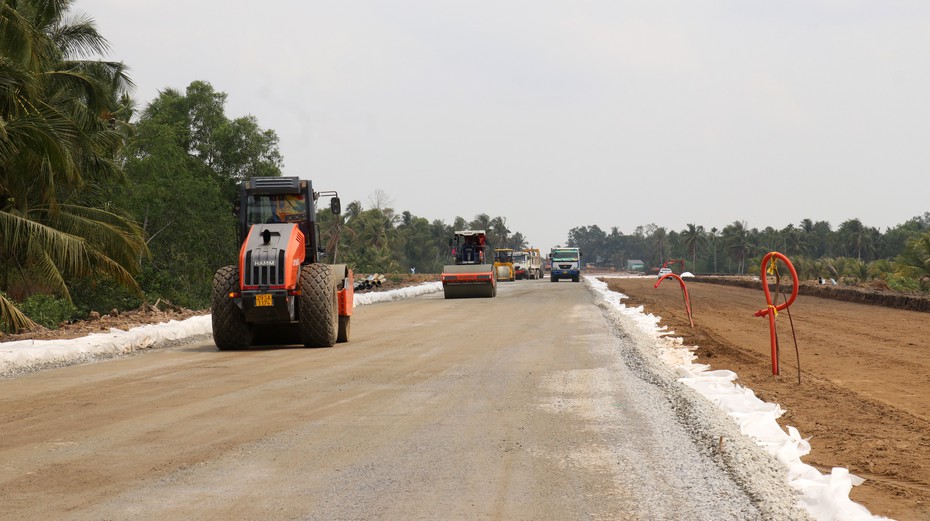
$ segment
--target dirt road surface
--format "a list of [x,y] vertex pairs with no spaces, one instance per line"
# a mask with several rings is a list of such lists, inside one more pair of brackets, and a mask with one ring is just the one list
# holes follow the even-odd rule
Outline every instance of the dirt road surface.
[[660,387],[643,379],[617,356],[625,339],[615,334],[582,284],[522,281],[502,286],[497,299],[444,300],[441,294],[357,309],[351,342],[331,349],[274,348],[220,353],[208,342],[85,365],[49,370],[0,382],[0,519],[203,519],[528,519],[799,519],[805,516],[777,504],[782,498],[752,499],[707,446],[699,446]]
[[902,520],[930,520],[930,314],[800,295],[790,309],[800,350],[801,384],[797,384],[797,361],[787,312],[781,312],[777,319],[782,375],[773,378],[768,320],[752,316],[755,311],[765,307],[763,291],[704,283],[689,283],[695,329],[689,326],[679,285],[673,280],[666,280],[656,289],[654,278],[604,279],[612,289],[630,296],[629,305],[644,305],[646,311],[662,317],[662,324],[667,325],[689,345],[696,345],[699,362],[738,373],[741,384],[755,391],[762,400],[781,404],[788,412],[778,423],[797,427],[803,436],[811,437],[812,453],[803,460],[824,471],[839,465],[868,480],[863,486],[855,487],[849,497],[869,508],[872,513]]

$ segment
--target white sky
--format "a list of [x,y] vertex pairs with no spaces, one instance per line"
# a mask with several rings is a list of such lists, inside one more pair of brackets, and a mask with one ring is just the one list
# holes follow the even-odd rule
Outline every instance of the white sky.
[[367,201],[375,189],[387,192],[396,210],[451,223],[457,214],[470,220],[480,212],[507,217],[510,230],[523,232],[534,246],[545,249],[564,242],[569,228],[593,224],[627,233],[650,222],[676,231],[693,222],[711,229],[742,219],[752,227],[782,227],[805,218],[829,221],[834,227],[852,217],[883,230],[930,210],[930,2],[883,0],[678,1],[572,0],[466,1],[278,0],[259,3],[236,0],[76,0],[75,9],[91,16],[113,47],[111,56],[130,65],[140,109],[166,87],[182,90],[193,80],[204,80],[228,95],[227,116],[255,115],[260,125],[279,133],[286,174],[313,179],[316,190],[338,190],[344,202]]

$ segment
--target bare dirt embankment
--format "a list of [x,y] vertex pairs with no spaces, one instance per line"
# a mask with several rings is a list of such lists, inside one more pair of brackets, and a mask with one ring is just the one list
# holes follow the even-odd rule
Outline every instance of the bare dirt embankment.
[[[656,290],[654,278],[605,279],[610,289],[629,295],[628,305],[644,305],[645,311],[656,315],[689,345],[697,346],[698,361],[719,369],[731,369],[739,375],[739,383],[755,391],[762,400],[781,404],[787,411],[779,423],[798,427],[803,437],[811,437],[812,452],[804,461],[825,471],[835,466],[846,467],[868,481],[852,491],[851,498],[877,514],[901,520],[930,520],[930,317],[928,313],[801,294],[790,308],[800,352],[801,384],[797,382],[798,368],[788,313],[781,312],[776,319],[780,344],[780,376],[773,376],[768,321],[752,314],[766,305],[759,281],[754,288],[688,281],[695,327],[690,328],[678,283],[667,279]],[[850,301],[860,297],[836,290],[815,288],[808,291],[835,292]]]

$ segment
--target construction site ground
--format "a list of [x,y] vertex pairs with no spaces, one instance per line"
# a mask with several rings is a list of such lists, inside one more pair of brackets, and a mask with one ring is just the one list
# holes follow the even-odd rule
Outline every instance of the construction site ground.
[[[801,357],[801,384],[797,383],[797,367],[787,312],[780,313],[777,320],[781,349],[781,376],[772,376],[768,323],[752,313],[765,306],[762,290],[690,281],[689,286],[694,314],[695,329],[689,327],[678,285],[669,279],[655,290],[655,278],[604,278],[610,288],[628,295],[627,305],[643,305],[646,312],[655,314],[687,344],[695,346],[699,362],[738,373],[739,383],[753,390],[763,400],[781,404],[787,411],[779,423],[797,427],[804,437],[811,437],[812,452],[804,461],[825,471],[835,466],[846,467],[868,481],[852,490],[851,497],[877,514],[901,520],[930,520],[930,392],[930,314],[801,295],[791,308]],[[132,312],[69,325],[57,330],[21,335],[17,338],[68,338],[113,327],[126,328],[146,323],[185,318],[205,311],[163,309]],[[436,274],[392,277],[384,289],[436,280]],[[215,352],[211,345],[198,346],[193,352]],[[358,338],[370,336],[359,329]],[[1,340],[13,340],[9,334]]]
[[674,279],[667,279],[655,289],[656,277],[635,278],[604,278],[610,288],[628,296],[627,306],[644,306],[645,311],[661,317],[661,322],[683,339],[685,345],[697,346],[698,362],[736,372],[742,385],[753,390],[762,400],[779,404],[787,411],[780,421],[782,426],[796,426],[803,437],[810,437],[812,451],[803,461],[827,472],[833,467],[846,467],[867,481],[852,491],[851,498],[869,508],[872,513],[902,520],[930,520],[930,315],[920,312],[800,295],[790,309],[800,355],[800,380],[789,314],[781,311],[776,321],[780,350],[780,376],[773,376],[768,319],[753,317],[753,312],[766,307],[761,285],[754,289],[693,281],[688,283],[695,327],[690,327],[679,285]]

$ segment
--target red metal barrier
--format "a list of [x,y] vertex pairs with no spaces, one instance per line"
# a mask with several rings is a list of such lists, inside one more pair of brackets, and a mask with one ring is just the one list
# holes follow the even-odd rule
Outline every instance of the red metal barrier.
[[[770,328],[771,347],[773,370],[773,375],[779,375],[778,344],[775,326],[775,319],[779,311],[784,310],[793,303],[798,293],[799,281],[797,273],[793,265],[785,255],[777,252],[770,252],[763,257],[761,263],[760,280],[761,278],[766,300],[767,307],[755,312],[753,316],[762,317],[768,315]],[[793,286],[791,296],[784,302],[775,306],[773,302],[766,274],[770,271],[777,273],[776,261],[780,260],[786,264],[790,271],[793,279]],[[771,261],[772,267],[767,269],[766,264]]]
[[658,288],[662,281],[670,277],[678,280],[683,294],[683,298],[691,327],[694,328],[690,299],[685,282],[681,278],[679,275],[672,273],[668,273],[659,278],[653,288]]

